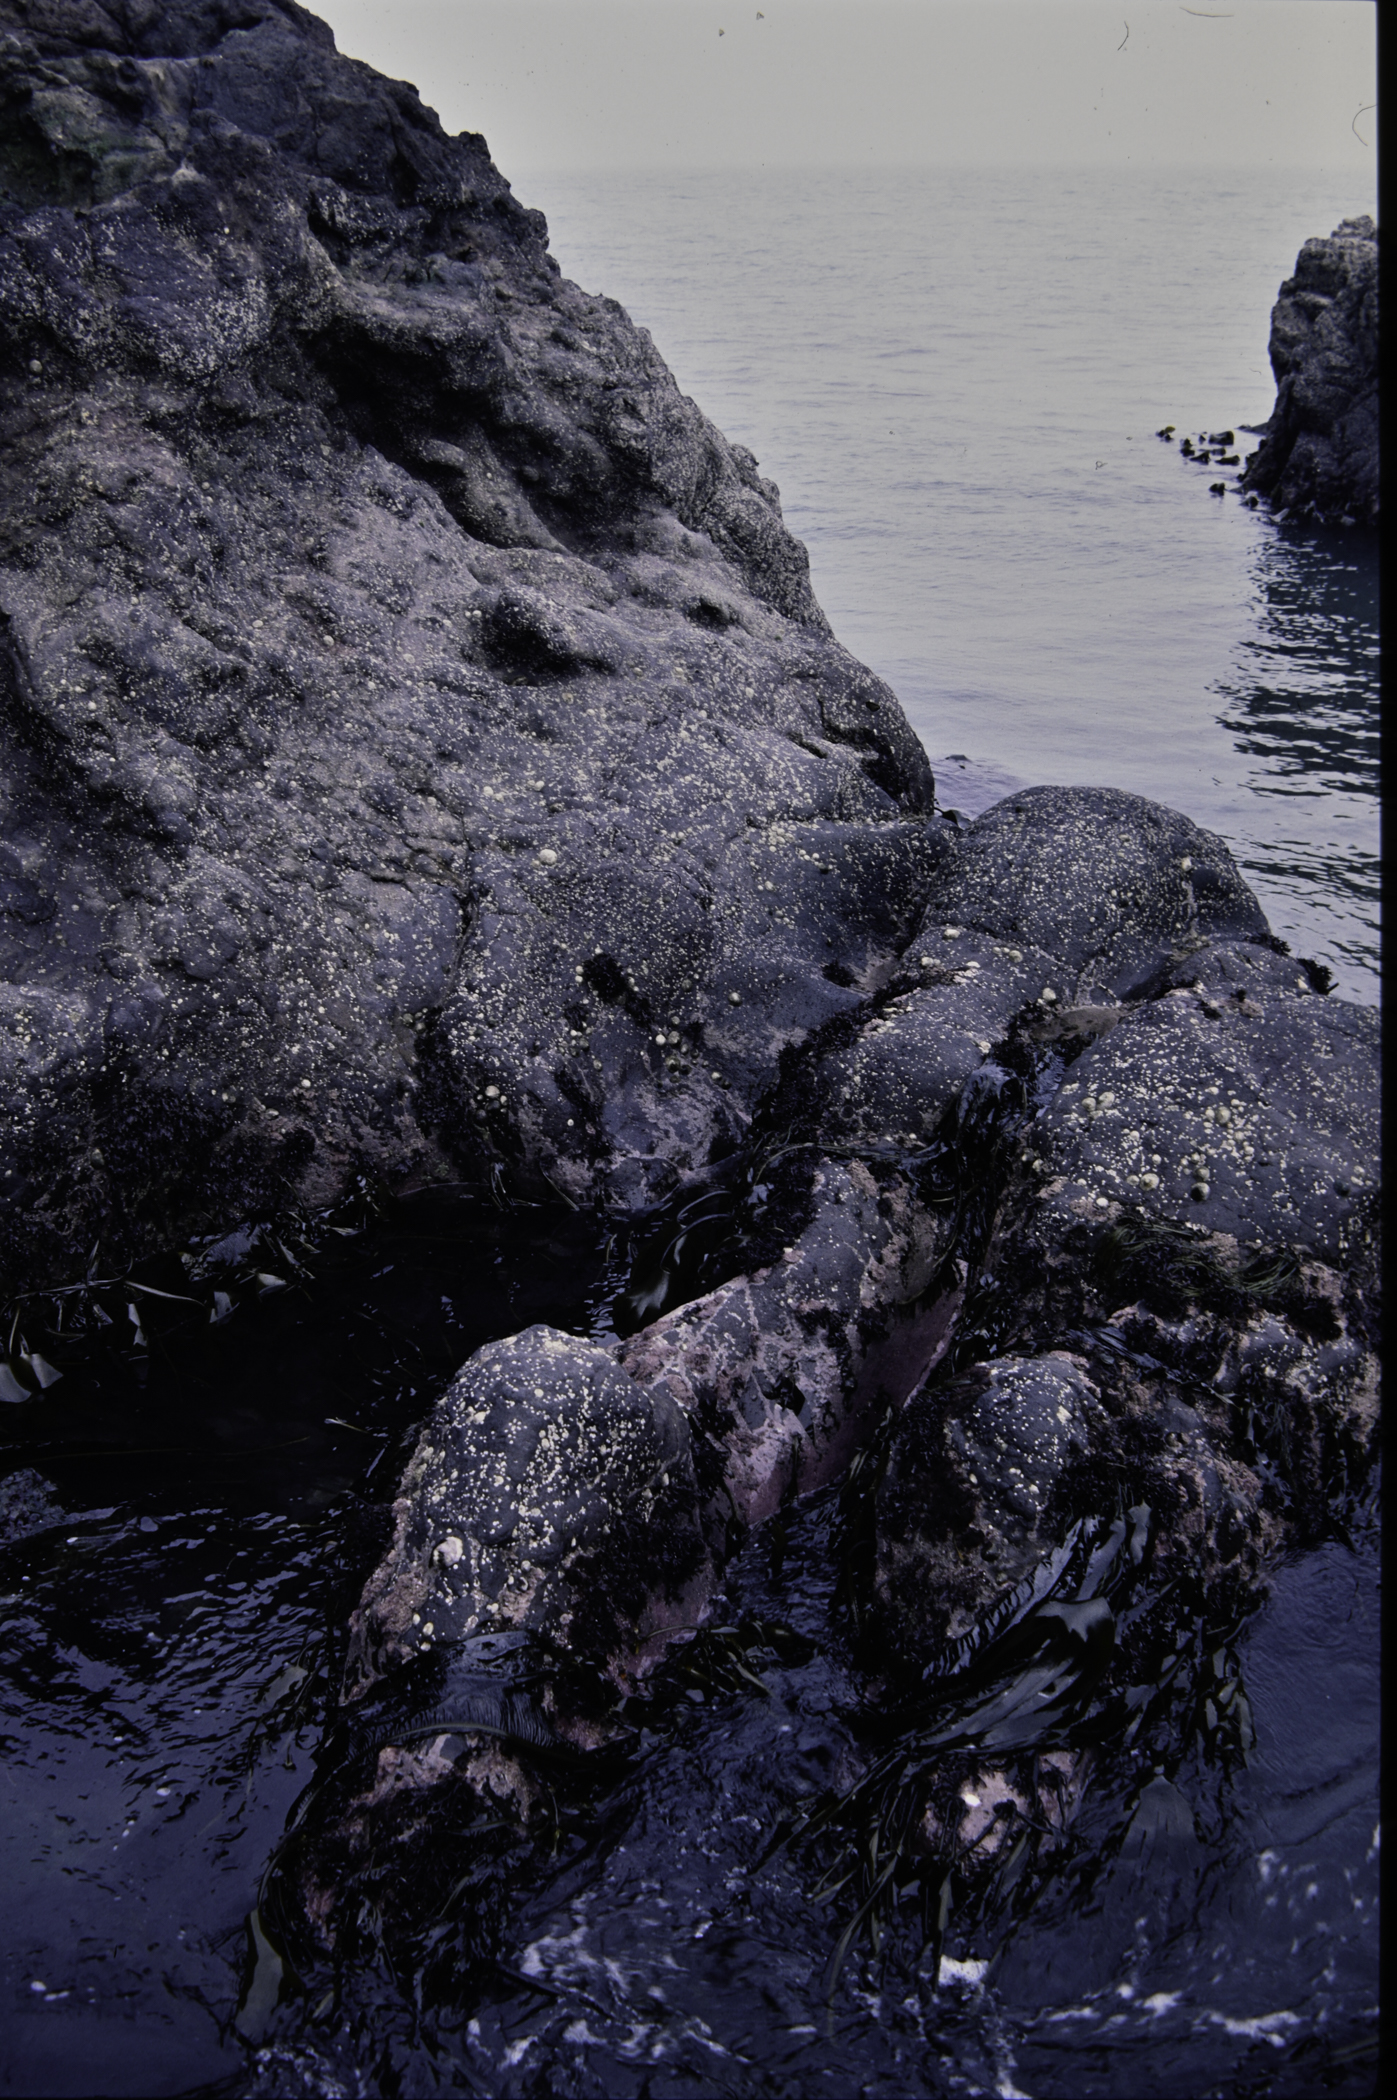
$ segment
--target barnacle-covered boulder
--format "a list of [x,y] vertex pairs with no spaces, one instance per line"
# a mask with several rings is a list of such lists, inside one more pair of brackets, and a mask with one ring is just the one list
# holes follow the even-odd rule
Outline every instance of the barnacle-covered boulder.
[[352,1694],[411,1658],[483,1635],[523,1631],[601,1660],[634,1654],[666,1623],[685,1620],[712,1577],[700,1524],[690,1436],[683,1414],[664,1391],[642,1392],[606,1350],[558,1330],[540,1325],[477,1351],[438,1401],[421,1434],[394,1505],[394,1539],[367,1586],[352,1623],[346,1686]]
[[1044,786],[1017,791],[980,815],[938,870],[929,892],[921,940],[934,951],[946,925],[1053,958],[1052,1001],[1066,1005],[1127,998],[1181,942],[1228,937],[1267,942],[1271,931],[1224,842],[1173,809],[1121,790],[1086,786]]
[[1274,947],[1267,921],[1222,840],[1173,810],[1120,790],[1085,787],[1041,787],[1018,791],[983,813],[943,851],[930,878],[924,914],[878,1004],[857,1029],[833,1030],[809,1077],[823,1135],[923,1145],[941,1129],[977,1072],[998,1054],[1019,1018],[1031,1009],[1039,1034],[1097,1034],[1113,1026],[1126,1002],[1147,995],[1159,971],[1208,940],[1228,939]]
[[1147,1216],[1201,1226],[1242,1246],[1289,1245],[1341,1266],[1371,1242],[1373,1196],[1380,1171],[1377,1014],[1318,993],[1304,968],[1261,947],[1226,942],[1185,955],[1156,981],[1153,991],[1082,1053],[1034,1128],[1037,1233],[1061,1233],[1086,1216],[1125,1204]]

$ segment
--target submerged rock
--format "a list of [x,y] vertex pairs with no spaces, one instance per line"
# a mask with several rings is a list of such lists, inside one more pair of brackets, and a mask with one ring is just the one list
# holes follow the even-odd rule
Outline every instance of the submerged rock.
[[1380,513],[1379,409],[1379,295],[1378,230],[1370,216],[1343,221],[1328,238],[1307,240],[1299,252],[1294,275],[1283,283],[1271,318],[1270,357],[1278,395],[1258,450],[1250,456],[1240,486],[1269,497],[1272,507],[1375,525]]

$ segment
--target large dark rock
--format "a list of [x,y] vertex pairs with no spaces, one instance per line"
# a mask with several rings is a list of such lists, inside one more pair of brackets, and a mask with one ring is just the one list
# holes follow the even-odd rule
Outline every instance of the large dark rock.
[[1258,451],[1249,457],[1240,486],[1267,496],[1275,508],[1376,523],[1380,508],[1379,413],[1379,280],[1377,227],[1367,215],[1343,221],[1328,238],[1308,240],[1299,252],[1294,276],[1284,281],[1271,318],[1270,355],[1278,396]]
[[[604,1346],[540,1326],[479,1351],[436,1404],[399,1488],[392,1539],[354,1617],[319,1858],[306,1851],[305,1900],[324,1926],[361,1857],[421,1834],[440,1784],[543,1814],[528,1758],[606,1736],[610,1687],[638,1688],[665,1642],[694,1623],[750,1526],[836,1475],[877,1424],[844,1510],[878,1669],[948,1671],[948,1647],[1038,1629],[1104,1669],[1122,1584],[1148,1562],[1164,1594],[1246,1588],[1367,1464],[1376,1429],[1377,1027],[1284,953],[1220,839],[1141,797],[1086,787],[1023,790],[959,832],[935,815],[929,766],[893,695],[831,638],[772,485],[681,396],[649,338],[615,305],[565,282],[477,136],[448,139],[413,91],[338,57],[328,30],[286,0],[0,0],[0,1274],[50,1280],[101,1241],[113,1263],[235,1215],[333,1199],[360,1170],[399,1184],[462,1177],[582,1206],[733,1221],[739,1173],[771,1177],[696,1285],[676,1248],[624,1296],[639,1330]],[[1375,241],[1364,221],[1308,248],[1276,314],[1281,400],[1251,480],[1285,501],[1375,516]],[[963,1801],[987,1857],[999,1802],[1062,1819],[1082,1772],[1068,1760],[1046,1797],[991,1766]],[[1030,1742],[1057,1663],[965,1726],[995,1756]],[[9,1514],[19,1528],[47,1520],[38,1488]]]
[[680,394],[649,338],[615,305],[560,278],[540,215],[518,205],[475,134],[449,139],[412,90],[337,56],[329,30],[286,0],[160,6],[0,0],[0,717],[1,1270],[50,1277],[101,1238],[113,1260],[249,1206],[331,1199],[361,1167],[394,1181],[500,1172],[532,1193],[628,1208],[735,1143],[780,1049],[857,1003],[913,927],[943,840],[926,759],[891,693],[831,638],[771,483]]

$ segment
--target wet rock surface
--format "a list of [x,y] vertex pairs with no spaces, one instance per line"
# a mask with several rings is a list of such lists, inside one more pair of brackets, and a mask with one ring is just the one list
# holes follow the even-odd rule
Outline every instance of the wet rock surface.
[[327,29],[292,5],[91,9],[7,1],[0,13],[7,122],[0,206],[2,797],[0,863],[4,1268],[45,1281],[99,1239],[122,1256],[248,1205],[333,1198],[353,1176],[507,1178],[516,1189],[631,1208],[736,1141],[778,1050],[849,1006],[906,937],[941,845],[927,760],[890,692],[831,639],[771,483],[681,395],[650,341],[617,306],[559,277],[540,216],[518,205],[475,134],[449,139],[412,91],[337,56]]
[[642,1647],[659,1624],[693,1615],[685,1596],[712,1577],[701,1532],[689,1430],[680,1411],[662,1391],[642,1393],[604,1349],[540,1325],[477,1353],[437,1404],[402,1482],[391,1549],[365,1594],[351,1628],[350,1684],[368,1682],[412,1657],[471,1638],[528,1630],[601,1657]]
[[[855,1901],[837,1949],[915,1887],[935,1976],[949,1907],[1060,1843],[1105,1755],[1192,1702],[1211,1755],[1246,1747],[1245,1703],[1219,1631],[1364,1479],[1377,1439],[1378,1031],[1276,940],[1221,840],[1142,797],[1082,786],[1019,791],[962,830],[935,815],[930,770],[893,696],[831,639],[771,484],[706,422],[618,307],[565,283],[477,137],[446,138],[412,91],[349,63],[289,0],[159,10],[0,1],[0,375],[5,385],[0,936],[5,1274],[49,1281],[102,1245],[111,1266],[215,1221],[185,1280],[227,1318],[233,1277],[265,1290],[280,1205],[327,1206],[349,1186],[454,1184],[598,1228],[638,1255],[596,1300],[487,1343],[435,1400],[397,1489],[388,1544],[349,1621],[317,1782],[288,1828],[277,1930],[312,1926],[312,1961],[437,1928],[463,1887],[485,1892],[453,1960],[494,1961],[506,1881],[458,1860],[486,1835],[526,1878],[534,1839],[579,1830],[656,1718],[778,1682],[793,1718],[751,1761],[787,1821],[769,1843],[824,1842]],[[1363,232],[1340,233],[1337,287],[1302,309],[1341,392],[1336,329],[1366,283]],[[1338,410],[1292,454],[1312,477],[1360,443],[1363,414]],[[1141,1856],[1177,1822],[1170,1781],[1142,1784],[1126,1837]],[[37,1472],[13,1486],[0,1520],[22,1537],[57,1513]],[[790,1535],[806,1539],[819,1610],[780,1574]],[[3,1368],[24,1408],[48,1359],[27,1348]],[[710,1806],[730,1818],[746,1751],[732,1752]],[[1298,352],[1285,400],[1309,415]],[[553,1939],[532,1975],[565,1974]]]
[[[1087,1780],[1067,1723],[1110,1682],[1156,1669],[1168,1594],[1214,1616],[1244,1608],[1284,1544],[1320,1534],[1328,1511],[1365,1478],[1376,1440],[1377,1031],[1374,1016],[1326,996],[1321,972],[1284,954],[1219,841],[1140,798],[1058,788],[1010,798],[965,832],[935,878],[923,925],[856,1023],[842,1017],[788,1058],[763,1117],[782,1134],[785,1159],[812,1156],[794,1213],[805,1223],[779,1257],[661,1311],[612,1349],[635,1387],[674,1406],[687,1425],[708,1560],[688,1597],[696,1613],[719,1605],[724,1566],[748,1533],[850,1467],[843,1491],[861,1659],[892,1691],[921,1681],[952,1706],[925,1755],[982,1755],[962,1791],[928,1806],[925,1845],[958,1847],[988,1872],[1014,1813],[1060,1829]],[[464,1778],[466,1762],[415,1756],[410,1785]],[[1060,1759],[1044,1777],[1002,1763],[1034,1742]],[[877,1768],[848,1798],[881,1816],[890,1797]],[[588,1659],[614,1671],[618,1654],[594,1643]],[[638,1678],[663,1663],[663,1629]]]
[[[886,1636],[910,1658],[964,1634],[1077,1521],[1127,1503],[1151,1511],[1153,1564],[1244,1590],[1282,1539],[1320,1526],[1325,1503],[1365,1472],[1376,1432],[1379,1034],[1376,1015],[1326,996],[1320,974],[1282,953],[1231,868],[1197,839],[1179,856],[1166,811],[1135,824],[1120,806],[1110,845],[1082,884],[1054,886],[1050,872],[1095,800],[1056,790],[1041,806],[1046,839],[1007,888],[1002,927],[1022,925],[1058,958],[1058,980],[1015,1016],[1011,1041],[1041,1057],[1037,1111],[1017,1126],[982,1267],[978,1339],[994,1358],[913,1399],[894,1434],[878,1502],[878,1589]],[[1145,883],[1136,928],[1112,924],[1119,864],[1152,838],[1168,842],[1155,865],[1178,899],[1171,911]],[[954,891],[965,918],[995,916],[976,896],[972,826],[969,883]],[[1012,801],[982,818],[993,845]],[[1004,1381],[1015,1397],[1007,1412],[997,1401]]]
[[1272,311],[1270,357],[1278,395],[1258,450],[1249,457],[1240,485],[1267,497],[1275,509],[1375,525],[1380,513],[1379,408],[1378,375],[1379,337],[1378,229],[1368,216],[1343,221],[1330,236],[1306,241]]
[[1379,1143],[1378,1104],[1373,1082],[1380,1051],[1377,1015],[1319,995],[1290,959],[1233,945],[1198,950],[1173,968],[1160,995],[1135,1007],[1083,1053],[1036,1128],[1036,1173],[1043,1182],[1042,1207],[1061,1220],[1131,1202],[1146,1215],[1205,1227],[1240,1243],[1293,1245],[1337,1263],[1360,1248],[1372,1227],[1372,1184]]
[[620,1361],[638,1384],[680,1406],[707,1442],[709,1475],[716,1475],[715,1515],[730,1514],[742,1530],[772,1515],[782,1504],[831,1480],[847,1464],[872,1408],[905,1400],[944,1353],[959,1301],[958,1280],[944,1273],[952,1242],[947,1220],[919,1203],[912,1185],[892,1176],[882,1189],[863,1162],[823,1163],[813,1179],[813,1223],[773,1267],[737,1279],[648,1325],[620,1348]]
[[1036,1358],[1009,1357],[977,1365],[937,1392],[916,1396],[899,1426],[878,1500],[879,1586],[886,1622],[905,1660],[968,1634],[985,1607],[1049,1556],[1061,1537],[1055,1493],[1069,1467],[1102,1445],[1107,1418],[1081,1359],[1059,1351]]

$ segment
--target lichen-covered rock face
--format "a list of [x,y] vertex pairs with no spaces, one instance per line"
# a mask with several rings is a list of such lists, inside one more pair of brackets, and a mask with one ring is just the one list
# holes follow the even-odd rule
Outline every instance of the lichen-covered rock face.
[[346,1684],[352,1692],[423,1652],[492,1634],[525,1630],[602,1661],[641,1648],[660,1626],[692,1616],[692,1595],[712,1578],[701,1533],[689,1430],[681,1412],[662,1390],[644,1394],[605,1350],[544,1325],[479,1350],[436,1404],[401,1484],[390,1551],[368,1584],[352,1624]]
[[287,0],[92,7],[79,0],[0,0],[0,1271],[49,1279],[101,1238],[113,1259],[253,1204],[331,1199],[360,1167],[391,1180],[503,1173],[523,1190],[623,1208],[648,1202],[739,1136],[779,1050],[858,1002],[897,959],[947,844],[925,756],[890,691],[832,640],[771,483],[681,395],[653,345],[616,305],[560,278],[540,215],[520,208],[476,135],[448,138],[413,90],[338,56],[328,30]]
[[1270,356],[1278,397],[1259,449],[1249,457],[1240,485],[1268,496],[1275,509],[1376,524],[1380,513],[1379,318],[1378,232],[1367,215],[1342,222],[1328,238],[1307,240],[1299,252],[1294,275],[1283,283],[1271,316]]

